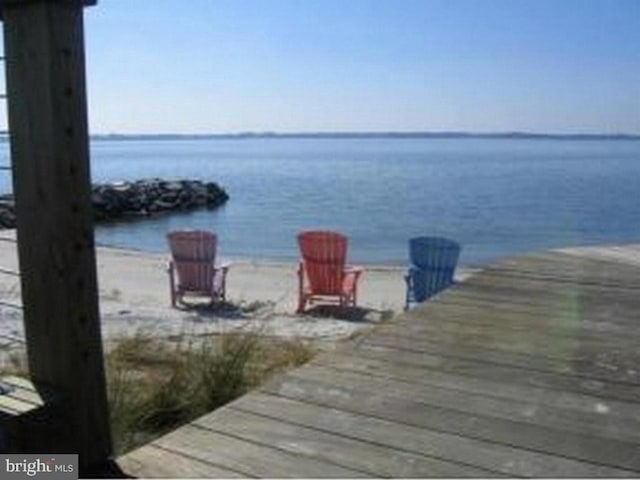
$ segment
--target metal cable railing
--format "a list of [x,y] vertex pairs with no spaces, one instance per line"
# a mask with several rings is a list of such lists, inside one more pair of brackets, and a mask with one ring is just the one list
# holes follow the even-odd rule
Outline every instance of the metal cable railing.
[[[0,307],[8,308],[22,311],[23,307],[22,305],[1,299],[0,300]],[[13,277],[20,277],[20,272],[13,269],[0,266],[0,275],[3,275]],[[0,170],[5,171],[11,171],[12,167],[9,165],[0,165]],[[8,138],[9,133],[8,129],[0,130],[0,136],[7,136]],[[5,237],[0,239],[7,242],[16,243],[15,238],[7,238]],[[6,92],[0,92],[0,100],[6,101],[7,97]],[[0,62],[5,62],[5,56],[0,56]],[[14,340],[23,342],[25,340],[15,337]],[[0,337],[5,337],[4,335],[0,335]]]

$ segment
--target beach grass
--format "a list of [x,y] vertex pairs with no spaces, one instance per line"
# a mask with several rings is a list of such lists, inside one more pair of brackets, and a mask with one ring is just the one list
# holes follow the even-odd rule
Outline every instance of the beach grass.
[[[222,406],[263,383],[273,376],[306,363],[316,354],[317,346],[297,338],[270,337],[259,330],[247,333],[226,333],[221,335],[199,336],[185,334],[170,340],[142,332],[110,342],[105,355],[105,364],[111,430],[115,456],[119,456],[215,409]],[[0,370],[1,374],[29,378],[26,354],[23,350],[11,354]]]
[[143,335],[122,339],[106,355],[108,393],[112,431],[116,455],[120,455],[227,403],[256,387],[274,375],[302,364],[312,358],[315,349],[300,340],[267,337],[256,333],[232,333],[204,338],[183,338],[176,342],[169,342]]

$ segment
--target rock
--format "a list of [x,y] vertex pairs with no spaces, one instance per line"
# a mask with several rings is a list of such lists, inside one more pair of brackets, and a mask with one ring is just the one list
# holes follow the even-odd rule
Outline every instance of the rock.
[[[126,218],[142,217],[164,212],[192,210],[198,208],[215,208],[225,203],[230,198],[225,190],[215,183],[196,180],[176,180],[168,181],[156,178],[139,180],[134,182],[120,181],[107,184],[95,184],[92,189],[91,199],[94,210],[94,217],[97,222]],[[13,194],[0,195],[0,229],[15,228],[16,224],[15,205]]]

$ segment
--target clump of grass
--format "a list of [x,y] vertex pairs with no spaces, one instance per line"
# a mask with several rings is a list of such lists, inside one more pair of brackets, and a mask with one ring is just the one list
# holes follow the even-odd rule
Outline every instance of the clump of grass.
[[[112,344],[105,356],[110,421],[116,456],[120,455],[229,402],[261,384],[275,374],[300,365],[311,359],[316,350],[302,340],[271,338],[255,333],[234,333],[211,337],[187,340],[183,337],[172,342],[153,337],[149,334],[140,333],[132,337],[123,338]],[[8,362],[2,368],[2,373],[27,376],[26,353],[21,351],[9,355]]]
[[243,335],[234,335],[222,340],[216,347],[209,343],[204,345],[199,354],[201,369],[202,393],[205,409],[211,410],[225,404],[241,395],[258,383],[260,379],[256,374],[255,359],[259,346],[259,337],[255,334],[247,334]]
[[112,436],[117,452],[127,451],[143,441],[140,437],[142,436],[141,430],[134,427],[140,423],[142,412],[144,386],[140,383],[140,379],[133,371],[128,369],[122,364],[115,362],[107,361],[108,396],[111,430]]
[[262,336],[257,333],[242,333],[171,343],[143,335],[121,340],[107,355],[107,378],[112,430],[117,454],[121,454],[130,449],[229,402],[260,384],[278,372],[300,365],[310,359],[315,353],[310,346],[298,340],[275,339]]

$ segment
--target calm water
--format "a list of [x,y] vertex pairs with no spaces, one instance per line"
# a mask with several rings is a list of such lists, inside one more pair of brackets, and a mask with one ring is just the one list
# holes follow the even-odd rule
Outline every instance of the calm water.
[[232,197],[221,210],[176,214],[145,221],[118,223],[97,228],[98,243],[155,251],[166,251],[164,233],[173,228],[205,228],[219,233],[222,255],[296,259],[295,234],[305,228],[323,228],[341,230],[349,236],[351,261],[378,263],[404,263],[408,238],[415,235],[442,235],[456,239],[463,244],[462,264],[483,264],[500,257],[534,250],[575,245],[640,242],[640,141],[600,141],[467,139],[262,139],[218,140],[158,140],[93,141],[92,146],[92,173],[94,181],[164,177],[196,178],[220,183]]

